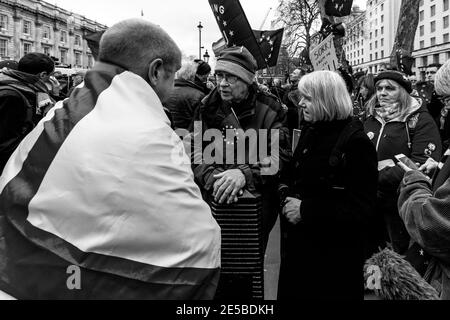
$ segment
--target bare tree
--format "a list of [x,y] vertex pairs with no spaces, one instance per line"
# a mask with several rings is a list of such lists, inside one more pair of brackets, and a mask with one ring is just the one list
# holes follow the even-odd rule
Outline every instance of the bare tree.
[[401,49],[408,55],[411,56],[413,49],[414,44],[414,40],[417,28],[419,21],[419,14],[420,0],[402,0],[397,31],[396,37],[391,55],[391,64],[398,67],[397,65],[396,52]]
[[311,44],[313,34],[320,28],[320,12],[319,5],[317,0],[280,0],[277,10],[279,15],[278,22],[284,23],[285,29],[285,37],[284,42],[291,57],[295,57],[299,55],[301,51],[305,48],[309,51]]

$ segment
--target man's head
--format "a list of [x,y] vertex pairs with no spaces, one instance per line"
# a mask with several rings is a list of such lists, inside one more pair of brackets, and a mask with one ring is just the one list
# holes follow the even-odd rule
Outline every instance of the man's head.
[[50,77],[54,71],[55,67],[54,62],[50,57],[46,55],[41,53],[33,52],[34,53],[29,53],[24,56],[19,60],[18,67],[18,71],[24,72],[30,74],[38,76],[44,82],[48,81]]
[[216,68],[215,69],[217,84],[222,100],[239,103],[248,96],[248,87],[254,82],[254,78],[257,67],[256,60],[246,48],[242,46],[243,47],[232,47],[224,49],[217,60]]
[[73,77],[73,86],[77,86],[84,81],[84,76],[86,75],[82,72],[77,72]]
[[196,76],[201,82],[206,83],[206,82],[211,71],[211,68],[208,63],[204,61],[199,59],[195,59],[194,61],[198,66],[196,73]]
[[426,71],[426,81],[433,82],[434,84],[436,74],[440,68],[441,66],[441,64],[440,64],[434,63],[436,64],[431,64],[427,66]]
[[300,69],[296,69],[291,73],[289,78],[291,83],[295,86],[297,86],[298,83],[301,78],[304,74],[304,72]]
[[100,41],[99,56],[99,61],[114,64],[122,67],[142,77],[154,90],[163,103],[169,97],[173,87],[175,72],[181,67],[181,51],[170,36],[161,27],[142,19],[128,19],[115,24],[104,33]]

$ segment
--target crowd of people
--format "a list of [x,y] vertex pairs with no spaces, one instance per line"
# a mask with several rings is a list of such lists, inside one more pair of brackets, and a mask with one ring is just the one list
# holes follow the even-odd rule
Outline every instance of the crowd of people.
[[[214,82],[210,81],[211,65],[201,60],[181,62],[181,51],[169,35],[158,26],[138,18],[119,22],[107,30],[101,38],[98,63],[85,75],[76,75],[71,91],[62,93],[52,59],[40,53],[28,53],[17,63],[4,63],[0,77],[0,291],[20,299],[85,298],[214,299],[220,278],[221,228],[211,213],[211,202],[233,207],[245,191],[261,196],[262,248],[266,248],[270,232],[279,216],[281,228],[281,260],[278,300],[309,299],[363,299],[365,293],[364,262],[382,249],[388,248],[403,256],[436,291],[441,299],[450,299],[450,163],[448,111],[450,107],[450,63],[429,66],[426,82],[417,82],[390,65],[375,74],[362,74],[358,79],[347,66],[335,71],[306,72],[303,68],[294,69],[284,85],[279,78],[264,85],[256,81],[257,63],[251,53],[243,46],[228,47],[219,54],[214,70]],[[79,291],[66,287],[67,269],[71,265],[81,268],[82,285]],[[409,166],[397,160],[400,153],[411,159],[414,165]],[[49,274],[44,284],[40,275]]]

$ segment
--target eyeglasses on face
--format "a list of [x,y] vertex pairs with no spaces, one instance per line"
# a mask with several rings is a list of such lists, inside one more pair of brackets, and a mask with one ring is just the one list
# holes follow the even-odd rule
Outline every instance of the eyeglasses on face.
[[230,74],[222,73],[216,73],[215,76],[218,83],[221,83],[225,78],[225,81],[229,84],[235,84],[239,78],[236,76]]

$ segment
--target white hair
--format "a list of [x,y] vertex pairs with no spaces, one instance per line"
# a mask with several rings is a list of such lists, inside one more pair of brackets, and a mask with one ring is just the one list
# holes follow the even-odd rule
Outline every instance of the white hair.
[[198,64],[197,63],[193,61],[189,61],[182,64],[182,66],[178,72],[176,74],[176,79],[181,79],[190,81],[194,81],[195,80],[195,76],[198,68]]
[[306,75],[301,78],[298,87],[301,95],[309,97],[312,101],[313,109],[311,112],[313,122],[322,121],[344,120],[352,116],[353,114],[352,100],[347,90],[346,84],[340,75],[335,72],[329,71],[317,71]]
[[435,79],[435,89],[437,94],[441,96],[450,96],[450,60],[448,60],[438,71],[436,74]]

